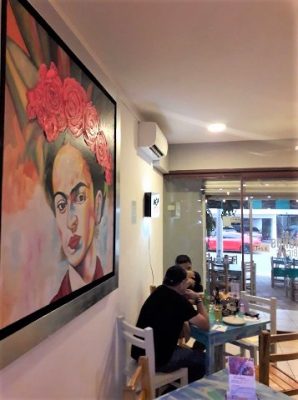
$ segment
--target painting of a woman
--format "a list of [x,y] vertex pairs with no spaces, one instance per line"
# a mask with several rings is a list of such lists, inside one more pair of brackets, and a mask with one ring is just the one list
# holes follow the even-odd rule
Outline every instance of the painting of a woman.
[[1,87],[5,106],[3,114],[3,163],[2,186],[0,297],[0,326],[5,337],[52,311],[60,318],[59,307],[72,312],[72,299],[79,305],[78,310],[90,305],[117,287],[117,269],[115,265],[115,184],[116,130],[116,102],[62,41],[42,23],[41,19],[32,15],[30,6],[18,0],[7,0],[7,13],[5,57],[1,57],[1,66],[5,72],[1,77]]
[[101,220],[105,198],[105,184],[111,184],[111,156],[104,133],[99,128],[99,117],[95,108],[88,99],[83,87],[73,78],[61,79],[55,64],[51,63],[49,70],[45,65],[40,66],[39,79],[35,87],[27,91],[27,114],[30,119],[36,119],[43,129],[46,140],[44,184],[48,202],[55,216],[60,239],[63,258],[67,260],[67,271],[63,278],[59,289],[52,299],[53,302],[103,276],[103,270],[100,258],[97,254],[95,239],[98,227]]

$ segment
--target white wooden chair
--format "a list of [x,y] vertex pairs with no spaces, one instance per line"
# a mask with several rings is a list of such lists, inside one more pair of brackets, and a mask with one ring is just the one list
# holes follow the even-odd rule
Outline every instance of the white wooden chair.
[[128,351],[130,352],[131,345],[134,345],[144,350],[149,362],[149,371],[151,386],[151,390],[154,399],[157,390],[162,387],[168,384],[178,387],[186,385],[188,382],[188,372],[187,368],[180,368],[180,369],[169,373],[157,372],[155,370],[155,356],[153,334],[153,329],[149,327],[142,329],[128,323],[122,315],[117,318],[119,341],[120,348],[121,350],[119,355],[120,359],[119,361],[120,367],[124,374],[125,379],[131,375],[131,371],[136,368],[136,361],[131,358],[129,352],[129,357],[127,357]]
[[[276,297],[264,298],[260,297],[251,295],[244,291],[241,290],[240,297],[249,308],[249,311],[259,311],[270,315],[270,334],[276,334]],[[250,337],[241,339],[231,342],[232,344],[240,347],[240,354],[243,358],[245,355],[245,350],[248,350],[250,354],[250,357],[254,359],[255,366],[257,363],[257,354],[259,347],[259,337],[257,336]]]

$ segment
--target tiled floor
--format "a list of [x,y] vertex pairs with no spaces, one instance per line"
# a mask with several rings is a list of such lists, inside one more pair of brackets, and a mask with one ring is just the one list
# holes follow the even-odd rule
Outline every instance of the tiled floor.
[[277,298],[278,308],[286,310],[298,310],[298,302],[293,301],[293,300],[286,296],[285,289],[282,284],[275,284],[274,288],[271,287],[271,278],[268,276],[257,276],[257,281],[256,294],[259,296],[268,298],[273,296]]

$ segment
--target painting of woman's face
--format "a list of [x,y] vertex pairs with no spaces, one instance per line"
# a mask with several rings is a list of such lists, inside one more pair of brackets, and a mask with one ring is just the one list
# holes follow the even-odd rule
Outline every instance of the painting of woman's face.
[[84,259],[92,243],[95,229],[97,208],[95,205],[93,184],[89,168],[80,151],[69,144],[66,144],[59,149],[54,162],[52,176],[54,199],[55,215],[61,242],[64,253],[69,263],[74,267],[79,266]]

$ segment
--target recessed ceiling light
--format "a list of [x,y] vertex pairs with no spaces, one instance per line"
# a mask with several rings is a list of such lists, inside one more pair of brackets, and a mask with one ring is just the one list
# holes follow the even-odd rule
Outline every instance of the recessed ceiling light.
[[298,145],[295,146],[295,151],[298,151]]
[[222,132],[226,130],[226,125],[223,123],[212,123],[207,126],[207,130],[210,132],[214,133],[218,133]]

